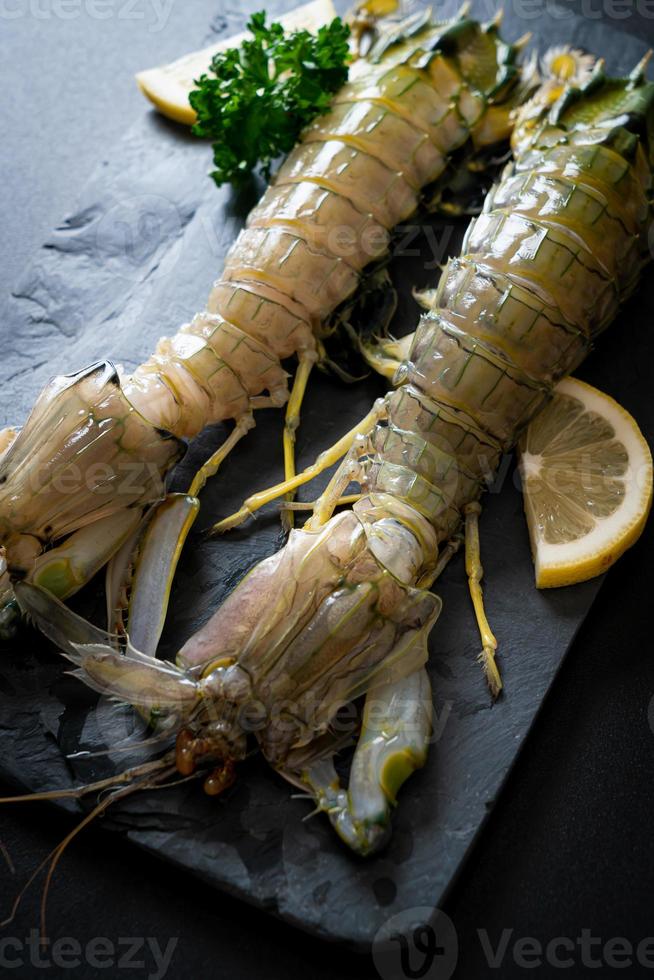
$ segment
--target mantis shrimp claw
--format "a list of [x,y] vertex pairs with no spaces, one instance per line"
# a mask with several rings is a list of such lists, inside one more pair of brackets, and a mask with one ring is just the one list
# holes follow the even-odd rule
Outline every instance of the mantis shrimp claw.
[[351,765],[348,789],[342,788],[332,758],[322,758],[305,766],[299,773],[282,772],[291,782],[308,789],[319,810],[325,812],[338,835],[350,848],[364,856],[374,853],[386,844],[391,832],[391,816],[398,792],[408,777],[426,761],[431,731],[432,705],[430,681],[426,670],[422,667],[408,676],[370,690],[366,696],[361,731]]

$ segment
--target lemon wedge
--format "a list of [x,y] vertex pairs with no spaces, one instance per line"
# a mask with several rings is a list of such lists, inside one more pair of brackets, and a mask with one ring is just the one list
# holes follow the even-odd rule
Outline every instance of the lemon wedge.
[[[193,126],[197,116],[188,101],[196,79],[208,71],[214,55],[220,51],[239,46],[248,36],[248,32],[243,32],[201,50],[189,54],[169,64],[142,71],[136,75],[136,81],[143,93],[163,115],[178,122]],[[306,29],[314,31],[332,20],[336,15],[332,0],[314,0],[277,18],[286,30]]]
[[649,447],[632,416],[608,395],[576,379],[566,378],[557,386],[551,404],[533,420],[520,441],[519,449],[525,508],[535,566],[536,585],[540,588],[565,586],[587,580],[604,572],[638,539],[645,525],[652,501],[652,457]]

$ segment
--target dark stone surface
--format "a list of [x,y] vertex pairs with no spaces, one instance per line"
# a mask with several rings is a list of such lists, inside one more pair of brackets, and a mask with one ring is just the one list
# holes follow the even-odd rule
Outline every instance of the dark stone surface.
[[[385,919],[408,906],[437,905],[491,804],[598,585],[539,595],[534,589],[519,496],[508,475],[502,492],[489,498],[483,524],[484,561],[487,569],[489,611],[501,643],[507,696],[491,710],[475,660],[478,643],[469,609],[460,561],[450,567],[440,589],[446,611],[433,635],[432,659],[437,712],[445,724],[426,769],[406,786],[391,849],[374,861],[362,863],[344,853],[322,820],[300,823],[307,804],[289,799],[288,790],[255,759],[233,792],[219,803],[204,800],[195,787],[135,800],[112,817],[137,842],[256,903],[321,934],[366,945]],[[129,152],[118,146],[83,195],[80,207],[24,276],[3,322],[10,326],[0,376],[3,406],[22,416],[41,382],[52,373],[109,353],[129,366],[146,354],[159,333],[170,331],[202,302],[233,232],[236,205],[223,196],[229,219],[217,227],[219,196],[201,176],[207,164],[201,147],[182,138],[179,130],[148,115],[128,134]],[[7,653],[1,672],[5,683],[0,740],[5,772],[32,786],[66,785],[73,777],[90,778],[89,768],[74,773],[61,756],[81,742],[111,737],[121,719],[104,719],[97,734],[85,694],[70,681],[61,681],[61,664],[27,632]],[[280,535],[274,517],[260,520],[256,535],[237,534],[217,545],[195,537],[185,555],[163,652],[170,654],[254,560],[276,547]],[[586,376],[620,398],[643,422],[652,421],[648,392],[651,302],[644,288],[589,364]],[[202,503],[207,520],[227,511],[266,474],[277,476],[279,419],[270,417],[235,455],[220,480],[209,487]],[[354,391],[320,378],[305,410],[300,449],[307,460],[365,409],[377,388],[373,381]],[[574,39],[614,57],[609,67],[622,71],[631,67],[643,49],[641,43],[608,32],[595,22],[575,22]],[[142,214],[163,217],[166,234],[158,236],[156,223],[148,221],[133,250],[122,248],[107,261],[107,247],[116,240],[118,218],[134,227]],[[571,21],[538,23],[539,38],[571,39]],[[133,207],[126,212],[114,208],[112,196],[122,181]],[[427,272],[408,263],[397,267],[398,276],[408,284]],[[192,453],[200,460],[219,435],[213,432]],[[508,18],[506,34],[514,37],[524,26]],[[30,355],[36,340],[40,357]]]

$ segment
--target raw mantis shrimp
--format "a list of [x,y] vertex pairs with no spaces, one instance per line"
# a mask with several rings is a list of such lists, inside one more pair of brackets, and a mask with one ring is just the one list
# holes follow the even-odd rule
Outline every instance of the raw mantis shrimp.
[[[440,612],[441,601],[429,590],[449,556],[454,537],[465,524],[467,569],[491,683],[500,684],[492,638],[483,614],[477,524],[482,493],[502,453],[514,445],[521,430],[546,404],[557,381],[576,367],[635,286],[646,258],[654,157],[654,84],[645,80],[643,63],[626,79],[606,79],[600,63],[582,86],[545,87],[520,113],[513,137],[514,159],[469,228],[461,256],[449,262],[400,370],[398,387],[371,410],[303,530],[293,531],[284,549],[256,566],[203,628],[179,652],[177,665],[161,662],[131,647],[117,654],[108,636],[75,616],[46,592],[25,584],[15,586],[21,606],[76,664],[78,675],[93,688],[133,704],[177,738],[175,747],[160,760],[159,776],[206,774],[206,792],[217,793],[232,782],[238,761],[244,757],[252,709],[260,714],[255,736],[267,761],[292,783],[303,788],[326,813],[340,837],[361,855],[376,851],[389,836],[391,810],[402,783],[425,761],[430,731],[430,685],[425,666],[428,636]],[[365,704],[347,789],[342,788],[332,759],[340,743],[331,727],[340,706],[364,694]],[[354,479],[363,493],[351,509],[333,515],[341,494]],[[152,772],[140,770],[119,778],[151,786]]]
[[[378,41],[335,99],[331,111],[314,122],[283,166],[228,255],[221,278],[212,291],[207,307],[171,339],[161,340],[152,358],[122,379],[108,361],[69,377],[55,379],[41,396],[21,433],[0,433],[0,632],[8,633],[16,611],[11,580],[27,579],[65,600],[111,560],[107,592],[111,627],[117,626],[125,569],[144,516],[165,494],[166,476],[185,450],[181,440],[192,438],[211,423],[234,419],[233,431],[197,475],[187,497],[169,501],[155,525],[164,536],[192,523],[197,510],[196,494],[253,424],[255,410],[288,404],[284,440],[286,476],[294,475],[294,441],[301,402],[312,366],[321,359],[323,340],[356,291],[367,266],[379,264],[388,253],[391,230],[426,201],[442,205],[451,186],[452,172],[479,171],[509,134],[511,107],[522,98],[525,87],[515,63],[516,49],[499,40],[496,22],[484,27],[462,15],[450,24],[434,23],[428,13],[381,31]],[[282,361],[294,355],[300,361],[291,394]],[[349,232],[346,247],[338,239],[343,228]]]

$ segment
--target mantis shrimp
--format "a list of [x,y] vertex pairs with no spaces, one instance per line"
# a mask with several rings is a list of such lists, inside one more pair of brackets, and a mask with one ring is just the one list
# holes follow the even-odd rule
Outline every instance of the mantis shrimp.
[[[514,158],[468,230],[461,257],[449,261],[399,372],[397,388],[378,403],[359,427],[304,530],[293,530],[284,549],[254,567],[207,624],[178,652],[177,664],[161,662],[130,645],[124,654],[112,649],[111,638],[72,614],[61,602],[31,584],[16,584],[19,604],[74,662],[83,682],[150,715],[176,742],[158,763],[157,778],[205,774],[205,791],[216,794],[232,782],[252,730],[267,761],[290,782],[306,790],[346,844],[364,856],[378,850],[388,838],[392,808],[401,785],[426,758],[430,727],[430,683],[425,667],[428,637],[442,606],[430,589],[448,559],[455,535],[465,524],[467,569],[492,684],[501,683],[481,597],[478,531],[479,499],[503,452],[514,445],[523,427],[545,406],[557,381],[576,367],[634,287],[647,257],[646,239],[654,162],[654,83],[646,82],[642,62],[627,79],[607,79],[599,62],[583,85],[545,86],[520,112],[512,139]],[[340,741],[332,727],[339,706],[366,695],[347,788],[343,788],[333,762]],[[340,495],[354,479],[363,493],[352,507],[334,514]],[[120,776],[122,782],[152,785],[153,769]]]
[[[352,299],[368,266],[378,266],[388,254],[391,230],[423,204],[444,205],[452,189],[452,171],[477,173],[509,136],[511,108],[524,97],[525,84],[515,63],[517,49],[499,40],[496,22],[483,26],[463,15],[446,24],[434,22],[428,12],[383,30],[366,58],[357,65],[327,114],[315,120],[284,164],[231,250],[205,309],[171,339],[162,339],[151,359],[124,378],[107,361],[72,376],[56,378],[41,395],[22,431],[0,433],[0,634],[9,634],[17,611],[11,580],[26,579],[65,600],[108,563],[108,603],[111,629],[119,626],[124,581],[139,531],[149,519],[148,536],[166,538],[191,525],[198,510],[197,493],[253,424],[255,410],[288,404],[284,440],[286,477],[294,476],[294,436],[310,370],[321,359],[324,339]],[[186,497],[169,498],[153,519],[151,506],[165,497],[166,476],[184,452],[184,443],[210,424],[234,419],[233,431],[197,475]],[[294,354],[299,363],[291,395],[282,361]],[[349,231],[347,245],[338,244],[341,229]]]

